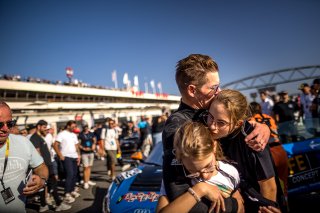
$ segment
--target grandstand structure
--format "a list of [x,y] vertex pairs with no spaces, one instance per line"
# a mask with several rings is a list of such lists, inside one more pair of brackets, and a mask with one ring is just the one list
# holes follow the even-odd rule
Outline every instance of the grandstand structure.
[[57,128],[63,127],[68,120],[75,120],[81,124],[87,124],[91,126],[98,122],[102,122],[108,117],[113,118],[119,122],[126,120],[138,121],[141,115],[151,117],[159,115],[163,113],[177,109],[180,101],[180,96],[164,94],[153,94],[140,92],[134,92],[129,90],[111,89],[87,87],[81,87],[73,85],[67,85],[37,82],[31,82],[15,80],[0,79],[0,95],[1,99],[7,102],[12,109],[14,118],[17,119],[18,126],[24,126],[30,124],[35,124],[38,120],[43,119]]

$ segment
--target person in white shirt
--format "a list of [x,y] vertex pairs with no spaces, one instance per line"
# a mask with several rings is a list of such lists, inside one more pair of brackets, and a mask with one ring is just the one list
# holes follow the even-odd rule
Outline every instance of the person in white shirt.
[[115,179],[115,168],[117,160],[116,156],[119,151],[120,153],[120,147],[118,139],[118,134],[115,128],[115,121],[111,119],[108,122],[108,128],[103,128],[101,134],[101,139],[104,139],[104,142],[107,160],[107,169],[110,170],[110,175],[112,179]]
[[268,97],[267,93],[265,91],[261,91],[263,92],[260,92],[261,103],[260,104],[262,109],[262,113],[265,114],[272,116],[272,111],[274,104],[274,103],[272,99]]
[[80,164],[80,153],[77,135],[73,131],[77,126],[75,120],[71,120],[67,122],[65,130],[61,131],[57,136],[53,146],[56,153],[59,158],[62,162],[64,167],[66,177],[65,188],[65,196],[64,200],[68,203],[71,203],[75,201],[73,197],[78,197],[81,195],[75,191],[76,180],[77,178],[78,167]]
[[315,97],[311,92],[311,88],[310,87],[307,83],[304,83],[299,86],[299,90],[303,91],[302,92],[301,96],[300,94],[301,111],[301,115],[303,119],[305,127],[308,132],[312,134],[315,134],[315,130],[313,126],[313,119],[311,109],[312,103]]

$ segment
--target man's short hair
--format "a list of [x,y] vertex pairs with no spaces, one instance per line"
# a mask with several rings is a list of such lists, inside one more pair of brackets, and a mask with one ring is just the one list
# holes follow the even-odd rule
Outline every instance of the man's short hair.
[[187,57],[179,61],[178,62],[176,66],[176,73],[175,77],[178,88],[181,94],[186,92],[187,87],[191,84],[196,85],[194,86],[200,87],[204,85],[207,81],[206,77],[208,72],[218,72],[219,70],[218,65],[210,56],[199,54],[192,54]]
[[267,96],[267,95],[266,91],[262,91],[261,90],[260,95],[264,95]]
[[76,124],[76,121],[74,120],[69,120],[66,124],[65,128],[68,128],[66,127],[73,125],[71,124]]

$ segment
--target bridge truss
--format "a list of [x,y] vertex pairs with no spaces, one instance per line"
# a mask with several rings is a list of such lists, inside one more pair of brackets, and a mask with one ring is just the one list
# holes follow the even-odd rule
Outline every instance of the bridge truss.
[[278,85],[283,84],[300,81],[304,81],[317,78],[320,78],[320,65],[315,65],[311,66],[307,66],[291,68],[274,71],[263,73],[248,77],[235,81],[226,84],[221,87],[224,88],[228,88],[238,90],[240,91],[254,89],[274,88]]

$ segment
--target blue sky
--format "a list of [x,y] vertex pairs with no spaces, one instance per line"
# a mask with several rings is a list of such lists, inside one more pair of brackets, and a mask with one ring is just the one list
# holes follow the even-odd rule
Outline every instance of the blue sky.
[[71,66],[74,70],[74,77],[90,84],[112,87],[111,72],[117,70],[118,86],[123,88],[122,80],[123,74],[127,72],[132,83],[134,75],[138,75],[140,88],[144,91],[144,82],[156,81],[162,83],[163,92],[171,94],[179,94],[174,78],[176,62],[192,53],[208,54],[216,60],[219,65],[222,84],[260,73],[287,68],[320,64],[320,0],[295,0],[243,1],[167,0],[158,1],[152,0],[120,0],[116,1],[88,0],[27,0],[1,0],[0,5],[0,74],[18,74],[25,77],[29,76],[52,80],[66,80],[65,68]]

